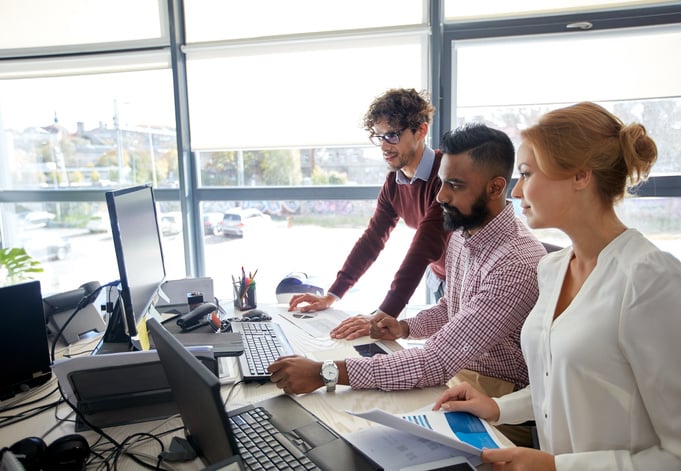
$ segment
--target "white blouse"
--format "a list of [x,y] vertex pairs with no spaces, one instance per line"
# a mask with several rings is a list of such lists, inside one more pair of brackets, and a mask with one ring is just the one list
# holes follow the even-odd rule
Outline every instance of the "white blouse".
[[681,262],[671,255],[658,249],[635,229],[628,229],[613,241],[600,253],[596,266],[566,310],[554,322],[553,317],[563,280],[572,254],[570,247],[546,256],[540,262],[538,273],[540,295],[522,330],[522,349],[529,369],[530,387],[496,400],[501,410],[500,423],[518,423],[535,418],[541,449],[555,455],[557,470],[681,470]]

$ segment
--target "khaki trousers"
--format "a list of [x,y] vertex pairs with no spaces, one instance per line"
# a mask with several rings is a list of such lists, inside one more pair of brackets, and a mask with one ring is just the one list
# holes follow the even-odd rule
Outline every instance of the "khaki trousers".
[[[497,378],[486,376],[471,370],[463,369],[447,382],[448,387],[452,387],[463,382],[470,383],[473,387],[491,397],[500,397],[514,391],[515,387],[513,383]],[[533,447],[532,434],[531,427],[526,425],[502,425],[494,426],[517,446],[529,447]]]

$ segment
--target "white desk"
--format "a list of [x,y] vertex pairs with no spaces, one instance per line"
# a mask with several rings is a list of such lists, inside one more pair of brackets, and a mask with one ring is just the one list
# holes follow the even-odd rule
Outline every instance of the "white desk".
[[[372,422],[347,414],[345,410],[362,411],[377,407],[392,413],[405,413],[430,406],[446,388],[438,387],[389,393],[375,390],[352,390],[347,386],[338,386],[336,393],[328,393],[322,388],[310,394],[295,396],[303,405],[342,435],[375,426]],[[282,327],[294,349],[316,360],[333,359],[337,360],[358,355],[352,345],[367,343],[372,340],[366,337],[352,341],[341,341],[324,338],[314,338],[298,326],[281,317],[287,313],[286,306],[258,306],[270,314]],[[9,427],[0,428],[0,446],[9,446],[17,440],[27,436],[40,436],[48,443],[60,436],[74,432],[74,422],[59,422],[58,418],[63,418],[73,411],[63,403],[57,409],[56,418],[54,409]],[[246,403],[253,402],[283,393],[272,383],[260,384],[252,383],[235,385],[227,409],[236,408]],[[158,433],[181,426],[181,420],[177,418],[167,421],[146,422],[118,427],[106,428],[106,432],[119,442],[134,432]],[[166,469],[202,469],[202,464],[196,460],[189,463],[162,463]],[[139,465],[123,455],[119,461],[118,470],[139,469]],[[86,343],[82,342],[71,349],[87,351],[94,347],[94,342]],[[156,444],[142,446],[153,458],[160,450]],[[82,433],[92,445],[99,438],[96,433],[89,431]],[[392,350],[402,348],[395,342],[385,342]],[[226,398],[231,385],[224,385],[222,395]],[[171,436],[162,438],[166,448],[170,442]],[[54,379],[48,383],[50,390],[57,386]],[[53,401],[60,397],[57,393],[49,398]],[[478,469],[489,469],[483,465]],[[325,316],[324,311],[318,316]]]

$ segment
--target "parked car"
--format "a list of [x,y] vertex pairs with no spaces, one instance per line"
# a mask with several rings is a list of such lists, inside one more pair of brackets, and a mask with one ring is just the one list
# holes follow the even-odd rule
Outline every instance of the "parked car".
[[230,236],[243,237],[246,232],[257,230],[259,228],[263,228],[271,223],[271,217],[254,208],[243,209],[241,208],[237,208],[226,211],[224,214],[221,226],[221,231],[224,236]]
[[110,219],[108,213],[99,212],[92,215],[88,221],[86,227],[90,233],[102,233],[111,231],[111,226]]
[[56,218],[55,214],[44,211],[33,211],[24,215],[24,222],[23,229],[37,229],[46,227]]
[[171,235],[178,234],[182,232],[182,217],[181,212],[168,212],[160,215],[160,228],[163,235]]
[[219,235],[221,232],[221,224],[224,216],[223,213],[217,212],[209,212],[203,214],[203,219],[204,235]]
[[71,244],[69,240],[56,234],[44,231],[24,241],[24,247],[27,253],[38,260],[43,261],[64,260],[71,251]]

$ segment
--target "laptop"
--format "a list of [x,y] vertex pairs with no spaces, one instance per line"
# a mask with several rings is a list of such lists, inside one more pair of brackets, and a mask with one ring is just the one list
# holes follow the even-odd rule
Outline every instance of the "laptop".
[[[191,355],[182,344],[155,319],[149,319],[146,324],[154,342],[183,422],[188,440],[206,465],[211,466],[236,460],[241,462],[244,470],[256,469],[257,465],[269,461],[266,451],[256,451],[253,447],[271,445],[278,450],[293,456],[298,463],[285,465],[289,469],[299,465],[308,470],[338,471],[355,470],[383,470],[380,466],[351,445],[290,396],[282,395],[227,412],[220,393],[220,382],[218,377]],[[255,432],[243,429],[250,426],[254,427]]]
[[17,394],[46,383],[52,377],[46,322],[44,314],[40,282],[36,280],[0,287],[0,305],[2,309],[0,335],[0,358],[5,359],[0,376],[0,400],[4,400],[12,397]]

